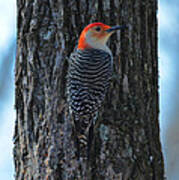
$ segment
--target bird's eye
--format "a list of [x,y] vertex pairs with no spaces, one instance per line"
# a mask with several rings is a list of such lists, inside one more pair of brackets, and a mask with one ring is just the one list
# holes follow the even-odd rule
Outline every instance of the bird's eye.
[[101,30],[101,26],[100,28],[99,26],[94,29],[98,32]]

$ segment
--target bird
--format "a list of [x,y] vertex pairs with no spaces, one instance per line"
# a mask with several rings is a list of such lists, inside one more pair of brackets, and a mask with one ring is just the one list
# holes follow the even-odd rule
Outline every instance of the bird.
[[113,57],[111,51],[106,43],[112,34],[118,30],[123,29],[125,26],[110,26],[105,24],[101,22],[96,22],[88,25],[83,29],[81,33],[79,38],[77,47],[71,54],[69,60],[69,64],[67,76],[67,99],[70,113],[73,117],[74,131],[76,138],[78,156],[89,158],[90,148],[93,138],[93,130],[98,113],[104,101],[106,95],[110,86],[110,83],[113,71]]

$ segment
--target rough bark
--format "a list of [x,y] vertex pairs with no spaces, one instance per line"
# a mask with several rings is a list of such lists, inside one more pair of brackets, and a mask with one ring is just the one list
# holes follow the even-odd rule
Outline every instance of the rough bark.
[[[15,179],[20,180],[45,180],[88,179],[98,180],[103,179],[110,180],[114,179],[127,180],[160,180],[164,179],[163,162],[159,137],[159,125],[158,116],[159,112],[158,91],[157,22],[156,14],[157,12],[157,0],[132,1],[130,0],[98,0],[99,1],[79,0],[74,1],[66,0],[57,0],[53,1],[49,0],[37,1],[33,0],[29,1],[17,0],[18,26],[18,31],[16,69],[15,79],[16,87],[16,99],[15,105],[17,114],[15,126],[14,145]],[[94,134],[94,141],[92,145],[92,155],[90,160],[87,165],[79,163],[75,154],[76,150],[75,148],[71,130],[71,121],[68,115],[68,107],[66,101],[66,77],[68,65],[67,60],[69,56],[76,44],[81,30],[88,24],[95,21],[100,21],[110,25],[126,24],[129,28],[112,36],[110,46],[114,56],[114,62],[115,76],[103,107],[100,111]]]

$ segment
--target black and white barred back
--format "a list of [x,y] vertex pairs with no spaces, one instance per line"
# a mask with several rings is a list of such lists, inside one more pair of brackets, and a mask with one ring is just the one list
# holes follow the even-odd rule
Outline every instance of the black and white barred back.
[[78,131],[78,135],[85,139],[89,132],[89,128],[91,127],[94,120],[99,109],[103,102],[108,89],[110,85],[110,81],[112,74],[112,58],[111,54],[99,49],[94,49],[90,49],[82,50],[76,50],[76,52],[72,53],[70,57],[68,76],[67,90],[70,113],[74,115],[74,121],[76,131]]

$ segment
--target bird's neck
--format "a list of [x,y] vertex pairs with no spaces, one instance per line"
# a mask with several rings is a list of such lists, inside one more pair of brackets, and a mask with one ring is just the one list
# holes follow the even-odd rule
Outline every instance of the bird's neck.
[[99,49],[104,51],[110,54],[111,54],[111,50],[109,48],[106,44],[102,44],[98,42],[93,41],[95,42],[91,41],[92,42],[89,41],[88,43],[90,46],[91,47],[94,49]]

